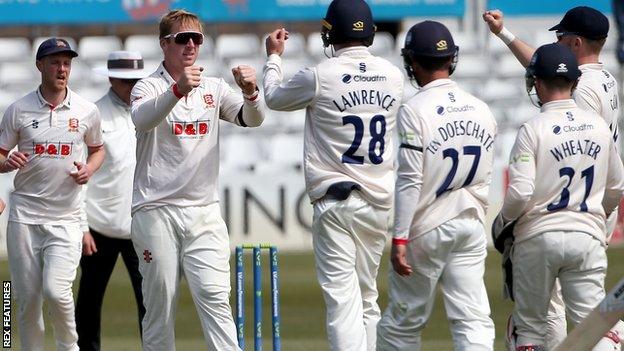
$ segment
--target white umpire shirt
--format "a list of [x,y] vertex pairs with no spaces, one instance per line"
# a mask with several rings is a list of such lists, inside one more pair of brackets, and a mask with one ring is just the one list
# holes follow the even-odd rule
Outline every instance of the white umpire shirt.
[[426,85],[399,110],[398,127],[400,140],[395,202],[395,218],[394,239],[409,240],[424,234],[466,211],[471,211],[484,223],[488,202],[488,194],[491,177],[494,141],[497,130],[497,124],[488,106],[477,98],[459,88],[457,84],[449,79],[438,79]]
[[573,98],[579,107],[583,109],[595,112],[603,118],[609,127],[616,142],[618,137],[618,121],[620,108],[619,104],[618,89],[618,85],[615,77],[604,68],[602,63],[592,63],[578,66],[582,73],[576,88],[573,92]]
[[69,174],[76,169],[74,162],[85,162],[87,146],[97,147],[102,145],[99,114],[96,106],[67,88],[67,96],[60,105],[54,106],[45,100],[38,89],[32,92],[10,105],[5,112],[0,129],[0,149],[11,150],[17,145],[19,151],[28,155],[28,161],[25,166],[17,171],[14,181],[14,190],[11,194],[9,220],[25,224],[50,224],[59,225],[79,223],[82,203],[81,188]]
[[509,176],[509,186],[501,213],[505,222],[517,219],[514,231],[515,241],[519,242],[548,231],[567,231],[586,232],[605,244],[605,215],[609,215],[618,204],[624,190],[624,168],[615,148],[612,133],[605,122],[593,112],[579,108],[572,99],[549,102],[543,105],[539,114],[524,124],[520,129],[510,157]]
[[130,106],[120,99],[112,89],[95,103],[100,112],[102,136],[106,153],[105,159],[100,169],[91,178],[87,186],[85,203],[89,227],[106,236],[121,239],[130,239],[132,193],[133,177],[136,160],[136,144],[135,129],[130,116]]
[[287,82],[282,83],[283,75],[280,56],[275,54],[270,55],[264,69],[264,94],[269,108],[289,111],[306,108],[306,118],[304,136],[304,167],[307,191],[312,203],[322,198],[332,184],[346,181],[358,184],[365,199],[378,207],[386,209],[391,208],[394,185],[394,127],[403,92],[403,76],[399,69],[383,58],[372,56],[364,45],[337,50],[335,56],[312,67],[301,70]]
[[132,90],[132,118],[137,131],[137,162],[134,178],[132,211],[155,208],[166,205],[173,205],[182,207],[195,206],[205,206],[218,201],[218,174],[219,170],[218,121],[220,119],[242,126],[259,126],[264,118],[264,105],[259,95],[254,99],[243,98],[242,94],[233,90],[223,79],[203,77],[199,86],[180,99],[174,95],[172,88],[175,82],[162,64],[154,73],[138,82]]

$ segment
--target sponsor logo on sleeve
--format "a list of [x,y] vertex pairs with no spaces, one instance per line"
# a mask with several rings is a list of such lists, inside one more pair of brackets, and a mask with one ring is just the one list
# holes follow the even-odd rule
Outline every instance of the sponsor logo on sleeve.
[[527,153],[520,153],[522,154],[515,155],[511,157],[510,164],[519,163],[517,162],[525,163],[530,161],[531,157],[531,155]]

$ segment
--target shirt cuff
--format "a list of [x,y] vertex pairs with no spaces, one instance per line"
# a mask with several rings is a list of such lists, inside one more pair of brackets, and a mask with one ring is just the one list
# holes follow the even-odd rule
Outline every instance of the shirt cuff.
[[270,54],[268,58],[267,63],[272,63],[276,64],[281,65],[282,61],[282,57],[276,54]]
[[177,83],[176,83],[172,85],[172,91],[176,98],[180,99],[185,96],[178,91],[178,87]]
[[392,241],[392,245],[406,245],[410,242],[409,241],[408,239],[398,238],[393,238]]

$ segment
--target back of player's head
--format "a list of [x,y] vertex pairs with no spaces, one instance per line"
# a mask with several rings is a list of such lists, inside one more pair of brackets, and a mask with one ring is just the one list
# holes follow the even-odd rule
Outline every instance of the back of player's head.
[[557,43],[542,45],[536,50],[526,70],[526,75],[545,80],[553,79],[559,77],[564,78],[572,82],[577,80],[581,76],[581,72],[578,67],[578,62],[575,56],[569,48]]
[[545,85],[551,89],[560,90],[572,90],[581,75],[581,71],[579,70],[577,58],[569,48],[558,43],[553,43],[541,46],[535,51],[529,64],[526,69],[525,78],[527,92],[532,96],[531,92],[535,86],[535,80],[538,79]]
[[372,45],[373,40],[376,29],[370,7],[364,0],[333,0],[329,6],[325,17],[322,21],[322,34],[323,44],[325,47],[336,44],[342,44],[355,41],[360,41],[366,46]]
[[405,68],[409,77],[413,78],[414,74],[412,68],[413,63],[416,62],[425,69],[431,71],[442,69],[448,65],[450,74],[454,71],[457,60],[457,56],[459,48],[455,45],[453,38],[448,28],[441,23],[433,21],[423,21],[412,26],[406,35],[404,47],[401,51],[402,53]]
[[175,24],[179,24],[182,26],[194,26],[198,28],[201,33],[202,31],[202,25],[197,15],[187,11],[183,10],[172,10],[161,18],[159,25],[159,37],[161,39],[167,35],[171,34],[172,29]]

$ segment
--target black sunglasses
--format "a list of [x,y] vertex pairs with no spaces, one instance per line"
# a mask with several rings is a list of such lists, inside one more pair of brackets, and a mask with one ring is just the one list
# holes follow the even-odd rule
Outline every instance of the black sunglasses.
[[199,45],[203,43],[204,36],[202,32],[188,31],[183,31],[185,32],[180,32],[172,34],[169,34],[163,37],[163,39],[168,39],[172,38],[176,44],[185,45],[192,39],[194,44]]

